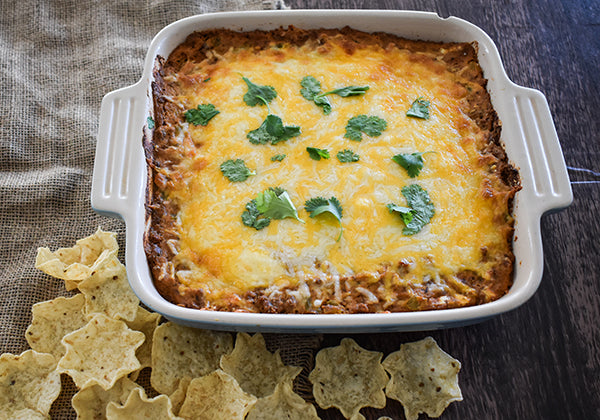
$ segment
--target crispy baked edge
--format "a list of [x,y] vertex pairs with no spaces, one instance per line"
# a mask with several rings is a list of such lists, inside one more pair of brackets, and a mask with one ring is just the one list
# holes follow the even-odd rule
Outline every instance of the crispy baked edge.
[[[492,105],[483,71],[477,61],[477,43],[444,43],[409,40],[385,33],[366,33],[346,27],[340,30],[306,30],[290,27],[267,31],[238,32],[219,29],[193,33],[169,55],[168,59],[157,57],[152,86],[155,126],[152,138],[144,137],[144,147],[148,168],[148,180],[146,200],[146,228],[144,238],[144,248],[156,288],[164,298],[180,306],[199,309],[269,313],[348,313],[393,312],[440,309],[476,305],[496,300],[507,292],[512,284],[514,265],[512,242],[514,231],[512,209],[514,196],[521,187],[518,171],[510,164],[500,139],[501,123]],[[251,290],[226,304],[215,305],[208,302],[201,290],[190,288],[177,282],[174,265],[169,261],[177,251],[173,249],[177,236],[173,229],[175,215],[178,209],[162,197],[162,193],[169,181],[161,171],[165,164],[176,162],[178,156],[160,156],[160,145],[165,144],[179,121],[181,110],[166,99],[170,93],[164,79],[165,73],[179,70],[190,58],[200,62],[212,51],[219,54],[231,47],[267,48],[274,43],[287,43],[299,45],[312,40],[318,43],[337,34],[345,36],[344,47],[349,53],[360,46],[374,43],[384,46],[392,44],[412,51],[428,53],[445,51],[441,57],[450,71],[467,80],[466,112],[486,135],[481,152],[488,157],[490,167],[497,175],[504,189],[500,190],[490,187],[489,194],[502,194],[506,204],[505,221],[501,224],[509,251],[501,255],[489,256],[496,260],[492,272],[493,283],[485,282],[481,276],[472,271],[456,272],[456,277],[473,291],[460,301],[449,299],[426,285],[415,287],[394,288],[394,304],[384,306],[382,301],[373,302],[363,288],[377,296],[376,286],[382,281],[393,285],[393,276],[401,276],[406,267],[389,265],[380,269],[378,281],[358,275],[341,278],[338,285],[342,298],[337,301],[325,302],[317,308],[308,307],[289,293],[292,289],[284,289],[275,294],[264,288]],[[314,288],[319,286],[313,283],[308,288]]]

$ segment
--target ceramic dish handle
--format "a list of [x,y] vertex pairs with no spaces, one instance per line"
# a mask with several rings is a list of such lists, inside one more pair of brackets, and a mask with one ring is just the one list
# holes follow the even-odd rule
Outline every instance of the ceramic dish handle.
[[512,102],[516,115],[517,129],[524,140],[524,153],[527,164],[519,168],[520,171],[529,171],[533,182],[531,186],[535,200],[542,213],[552,209],[558,209],[566,207],[572,202],[572,191],[562,151],[546,98],[540,91],[519,86],[515,86]]
[[146,87],[140,83],[109,93],[103,99],[100,112],[99,131],[97,142],[92,186],[91,203],[94,210],[108,216],[125,218],[144,200],[140,199],[145,183],[145,162],[143,158],[142,142],[143,130],[146,123],[147,103]]

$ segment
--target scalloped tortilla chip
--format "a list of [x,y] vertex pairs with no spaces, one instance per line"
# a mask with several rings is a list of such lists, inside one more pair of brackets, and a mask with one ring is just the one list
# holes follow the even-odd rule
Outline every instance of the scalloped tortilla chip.
[[238,333],[233,351],[221,358],[220,363],[222,370],[234,377],[238,382],[244,391],[252,394],[260,398],[272,394],[277,384],[284,381],[292,381],[302,371],[301,367],[283,365],[278,349],[275,353],[268,352],[262,334],[257,333],[252,336],[246,333]]
[[458,373],[461,367],[461,363],[443,351],[432,337],[426,337],[425,339],[411,343],[402,344],[399,351],[390,354],[383,362],[384,367],[392,376],[386,388],[387,396],[402,402],[407,420],[417,420],[420,413],[425,413],[431,417],[439,417],[445,409],[452,401],[462,401],[462,394],[458,384]]
[[38,419],[43,420],[47,420],[48,416],[42,414],[36,411],[29,409],[22,409],[14,412],[7,413],[7,415],[10,414],[10,417],[0,417],[3,420],[7,419],[14,420],[36,420]]
[[192,379],[188,375],[179,380],[177,388],[173,393],[169,395],[169,399],[171,400],[173,408],[173,413],[178,415],[181,407],[185,399],[188,387]]
[[106,390],[112,387],[118,379],[140,368],[140,364],[135,355],[136,350],[144,342],[144,333],[129,329],[124,322],[109,318],[99,313],[91,319],[84,327],[67,335],[61,340],[66,349],[66,353],[58,363],[59,372],[68,374],[80,389],[97,384]]
[[80,282],[78,286],[85,298],[85,312],[91,317],[98,313],[103,314],[111,318],[132,321],[135,319],[139,305],[139,301],[129,285],[125,266],[119,261],[116,255],[111,255],[91,276]]
[[116,382],[114,386],[107,390],[97,385],[91,386],[78,391],[72,398],[72,405],[76,412],[78,420],[97,420],[106,418],[106,407],[111,402],[115,402],[121,404],[125,404],[130,393],[136,388],[140,388],[140,386],[126,377],[123,377]]
[[33,350],[28,350],[19,355],[5,354],[0,355],[0,406],[7,419],[18,418],[46,418],[53,402],[59,395],[61,387],[60,375],[56,369],[56,359],[50,354],[39,353]]
[[39,248],[36,259],[35,267],[47,274],[57,278],[65,280],[65,285],[68,291],[77,288],[78,283],[88,277],[108,258],[112,255],[116,255],[118,251],[118,244],[116,238],[116,233],[103,231],[99,228],[94,234],[85,238],[78,240],[74,246],[70,248],[60,248],[53,252],[46,248]]
[[291,382],[288,381],[277,384],[272,394],[266,397],[259,399],[249,412],[245,420],[278,420],[282,419],[293,420],[319,420],[315,407],[311,404],[307,403],[304,399],[293,391]]
[[172,411],[172,405],[170,399],[165,395],[159,395],[151,399],[147,397],[143,389],[138,387],[132,390],[124,405],[118,405],[114,402],[110,402],[107,406],[106,411],[106,420],[130,420],[134,419],[155,420],[175,420],[180,418],[175,416]]
[[140,306],[138,306],[135,319],[132,321],[125,321],[129,328],[133,330],[143,332],[145,336],[145,342],[137,349],[136,354],[141,366],[140,369],[153,366],[151,356],[154,330],[157,328],[161,318],[160,314],[148,311]]
[[32,349],[41,353],[50,353],[58,360],[64,355],[65,350],[61,342],[62,338],[67,334],[80,328],[88,322],[83,310],[84,306],[84,298],[80,293],[70,298],[60,297],[47,301],[34,304],[32,308],[32,321],[26,331],[25,336],[27,341]]
[[313,371],[309,375],[309,379],[313,386],[313,394],[320,407],[325,409],[332,407],[338,408],[346,418],[350,418],[354,415],[363,407],[384,408],[386,401],[384,388],[388,381],[388,377],[380,362],[382,357],[382,353],[363,349],[353,340],[349,338],[343,338],[339,346],[322,349],[317,354]]
[[190,383],[187,390],[186,397],[180,410],[179,415],[188,420],[212,420],[216,419],[243,420],[248,412],[256,402],[256,397],[243,391],[242,389],[234,378],[220,369],[219,369],[205,376],[193,379]]
[[222,355],[230,353],[233,346],[233,339],[230,333],[198,329],[187,327],[170,322],[166,322],[155,329],[152,348],[152,362],[151,383],[154,389],[161,393],[168,395],[173,393],[176,389],[180,379],[186,376],[194,378],[210,373],[219,367],[219,361]]

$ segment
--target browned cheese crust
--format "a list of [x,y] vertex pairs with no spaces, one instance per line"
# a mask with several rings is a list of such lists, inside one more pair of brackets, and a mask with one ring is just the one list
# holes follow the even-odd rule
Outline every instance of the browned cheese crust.
[[[409,40],[383,33],[367,33],[347,28],[339,30],[304,30],[291,27],[270,31],[235,32],[227,30],[211,30],[192,34],[165,59],[159,57],[155,71],[155,80],[152,84],[155,128],[152,137],[144,140],[149,176],[146,207],[147,227],[145,238],[145,250],[156,288],[163,297],[180,306],[201,309],[269,313],[349,313],[394,312],[439,309],[476,305],[496,300],[507,292],[512,284],[514,260],[512,249],[513,231],[512,204],[515,193],[521,188],[517,170],[509,162],[500,140],[501,124],[492,106],[485,79],[477,58],[477,45],[473,43],[443,43]],[[176,128],[183,120],[183,110],[169,98],[177,94],[176,85],[167,81],[167,75],[174,74],[191,63],[199,63],[208,58],[214,61],[231,48],[248,48],[260,51],[281,43],[326,48],[329,39],[341,36],[346,53],[350,55],[357,49],[368,45],[391,46],[417,53],[414,60],[443,62],[463,88],[462,110],[484,131],[483,141],[478,146],[483,160],[488,164],[488,171],[501,181],[483,188],[482,194],[493,196],[502,205],[495,221],[507,243],[507,251],[500,255],[481,250],[482,260],[492,260],[492,282],[483,280],[479,274],[471,270],[456,273],[454,282],[448,282],[456,291],[451,297],[426,284],[398,286],[394,279],[403,276],[407,269],[402,262],[389,264],[381,268],[376,278],[359,274],[340,278],[338,290],[318,279],[308,282],[312,298],[305,302],[299,302],[292,288],[285,288],[274,294],[263,288],[258,288],[214,302],[207,300],[202,288],[191,288],[179,282],[175,273],[179,269],[172,264],[178,238],[175,226],[179,209],[177,204],[169,200],[166,193],[177,182],[168,170],[180,162],[181,156],[173,141]],[[379,298],[382,285],[388,285],[394,297],[392,301],[380,299],[375,301],[364,294],[365,289]],[[318,297],[321,302],[318,307],[310,303]],[[188,80],[189,84],[201,81]]]

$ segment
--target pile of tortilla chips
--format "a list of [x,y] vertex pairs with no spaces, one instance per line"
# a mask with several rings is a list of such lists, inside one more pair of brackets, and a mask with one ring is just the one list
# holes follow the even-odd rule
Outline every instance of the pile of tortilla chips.
[[[80,291],[74,295],[35,304],[32,309],[32,321],[25,334],[31,348],[20,355],[4,354],[0,357],[0,419],[47,419],[53,402],[61,392],[61,374],[69,375],[78,389],[71,401],[79,419],[225,419],[274,420],[282,418],[304,420],[319,419],[316,407],[294,392],[293,383],[303,368],[283,364],[279,352],[268,352],[262,334],[238,333],[235,339],[231,333],[196,329],[161,321],[161,315],[144,310],[129,287],[125,267],[118,261],[116,234],[99,230],[93,235],[78,241],[73,247],[59,249],[53,252],[46,248],[39,249],[35,267],[65,282],[66,289]],[[401,401],[407,420],[417,419],[420,412],[438,418],[451,402],[463,400],[457,378],[461,363],[441,351],[432,337],[417,342],[404,344],[382,361],[383,353],[363,349],[351,339],[343,338],[339,346],[321,349],[316,356],[314,369],[308,377],[313,386],[314,399],[323,410],[334,406],[347,419],[365,419],[360,410],[364,407],[384,408],[388,397]],[[157,395],[151,399],[136,381],[143,368],[151,368],[150,383]]]

